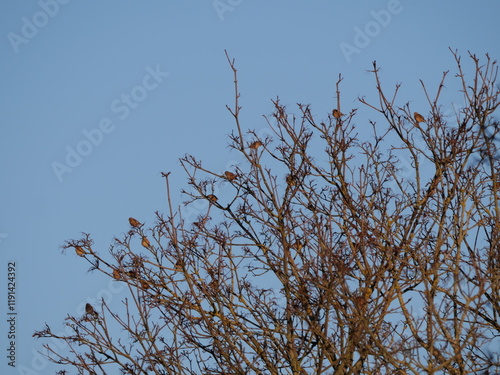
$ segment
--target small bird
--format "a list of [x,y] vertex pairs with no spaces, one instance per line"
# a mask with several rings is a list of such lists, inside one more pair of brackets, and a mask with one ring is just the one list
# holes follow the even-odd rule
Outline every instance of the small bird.
[[143,236],[142,239],[141,243],[143,247],[148,248],[151,246],[150,242],[146,236]]
[[255,141],[249,145],[249,148],[252,149],[259,149],[257,148],[263,145],[261,141],[257,140],[258,141]]
[[333,117],[338,119],[339,118],[343,116],[344,114],[341,113],[338,109],[334,109],[332,112]]
[[213,194],[209,194],[208,196],[207,194],[207,198],[213,203],[217,202],[218,198],[214,195]]
[[414,112],[414,118],[417,123],[424,122],[426,122],[425,118],[420,114],[418,112]]
[[114,279],[116,280],[120,280],[121,279],[121,275],[119,270],[118,269],[114,269],[112,274]]
[[174,267],[175,271],[181,271],[183,270],[184,262],[180,259],[175,263]]
[[142,225],[139,221],[134,218],[131,217],[128,219],[131,226],[136,227],[140,227]]
[[137,278],[137,272],[135,270],[131,270],[126,272],[129,277],[133,278]]
[[233,181],[237,179],[237,175],[236,174],[229,171],[225,171],[224,174],[225,178],[230,181]]
[[140,280],[140,283],[143,290],[146,290],[150,288],[149,284],[148,282],[144,280]]
[[295,186],[297,182],[297,177],[294,175],[290,174],[286,176],[286,183],[290,186]]
[[86,253],[84,249],[80,246],[75,246],[75,251],[77,255],[83,257]]
[[96,316],[98,315],[96,311],[94,309],[92,305],[88,303],[86,303],[85,308],[86,313],[90,315],[94,315]]

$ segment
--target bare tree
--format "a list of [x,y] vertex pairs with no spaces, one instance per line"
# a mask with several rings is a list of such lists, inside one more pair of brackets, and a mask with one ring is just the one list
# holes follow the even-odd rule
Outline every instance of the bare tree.
[[208,203],[206,210],[190,221],[170,202],[169,173],[164,173],[170,206],[168,213],[156,213],[157,221],[151,228],[131,217],[129,232],[114,242],[108,255],[96,252],[89,234],[65,244],[64,249],[74,248],[96,270],[116,279],[129,289],[122,308],[111,309],[104,300],[99,306],[87,305],[84,316],[68,316],[66,324],[73,334],[56,335],[48,325],[34,336],[65,341],[69,350],[63,352],[46,343],[46,356],[80,374],[105,374],[109,371],[133,374],[489,374],[500,372],[500,253],[499,160],[497,156],[499,125],[492,115],[499,105],[498,66],[487,56],[484,66],[475,55],[469,55],[476,68],[471,79],[466,79],[459,56],[454,51],[465,104],[452,115],[440,101],[447,73],[433,91],[422,83],[428,109],[398,103],[398,86],[390,93],[383,89],[378,67],[374,61],[372,71],[378,95],[378,102],[359,101],[384,117],[384,123],[356,120],[356,109],[343,108],[340,93],[341,77],[337,80],[337,107],[323,120],[315,119],[309,106],[299,104],[300,116],[292,116],[278,100],[274,102],[275,112],[265,120],[274,135],[260,139],[256,131],[245,132],[241,124],[238,84],[234,60],[228,60],[234,74],[235,104],[229,110],[236,124],[229,146],[244,157],[245,162],[231,171],[211,169],[191,155],[180,159],[189,179],[188,206],[201,199]]

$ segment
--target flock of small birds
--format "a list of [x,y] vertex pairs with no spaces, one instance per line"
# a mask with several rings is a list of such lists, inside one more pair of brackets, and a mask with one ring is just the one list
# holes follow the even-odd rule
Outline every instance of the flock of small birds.
[[[86,315],[98,316],[98,314],[90,303],[86,303],[85,308]],[[229,181],[234,181],[238,179],[238,175],[229,171],[224,171],[224,177]],[[131,226],[135,228],[139,228],[143,226],[141,222],[130,216],[128,220]],[[422,122],[426,122],[425,118],[417,112],[414,112],[414,120],[416,121],[417,125]],[[84,257],[87,253],[81,246],[75,246],[75,251],[78,256]],[[142,246],[149,249],[151,245],[149,240],[146,236],[142,236],[141,242]],[[249,148],[255,150],[264,145],[258,140],[253,142],[249,146]],[[339,119],[345,115],[335,108],[332,112],[333,118]],[[205,197],[211,202],[214,203],[219,199],[214,194],[210,194]],[[121,273],[115,268],[112,275],[114,279],[119,280],[121,279]],[[287,176],[287,182],[290,186],[294,184],[293,176]],[[303,244],[296,244],[297,248],[300,249]],[[150,285],[143,285],[146,290]]]
[[[414,112],[414,118],[417,123],[426,122],[425,118],[420,114],[418,112]],[[332,112],[333,117],[337,119],[341,119],[340,118],[345,115],[339,111],[341,110],[335,109]]]

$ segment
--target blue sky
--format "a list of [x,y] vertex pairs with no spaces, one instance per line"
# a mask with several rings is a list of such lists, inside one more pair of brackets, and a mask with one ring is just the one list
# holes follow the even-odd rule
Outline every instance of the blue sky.
[[0,3],[0,177],[0,286],[0,318],[6,321],[6,273],[8,261],[16,262],[17,368],[6,366],[4,356],[8,345],[5,324],[0,330],[1,374],[44,374],[54,372],[54,367],[34,354],[43,344],[30,336],[47,322],[57,330],[67,314],[79,314],[85,302],[104,296],[118,302],[125,294],[99,275],[87,273],[87,264],[71,252],[62,255],[60,247],[67,239],[79,238],[81,232],[91,233],[100,252],[106,252],[113,238],[127,231],[129,215],[153,225],[154,211],[166,211],[165,184],[159,172],[172,170],[173,198],[180,203],[179,189],[186,186],[186,178],[177,159],[187,153],[197,156],[213,169],[222,170],[239,158],[227,148],[227,137],[234,125],[224,105],[233,103],[232,75],[224,54],[225,48],[235,60],[239,73],[243,127],[264,131],[267,125],[261,115],[272,113],[271,100],[279,96],[292,112],[298,113],[295,103],[311,104],[314,114],[325,117],[335,105],[335,83],[340,72],[345,78],[342,87],[342,104],[345,109],[362,106],[355,101],[358,96],[375,97],[373,77],[366,72],[376,59],[386,88],[402,81],[401,100],[427,111],[419,78],[435,89],[443,71],[451,70],[445,94],[450,102],[461,103],[452,77],[456,70],[449,48],[458,49],[465,61],[468,50],[482,57],[487,51],[494,60],[500,57],[498,17],[500,6],[498,2],[445,1],[298,1],[294,0],[118,1],[44,0]]

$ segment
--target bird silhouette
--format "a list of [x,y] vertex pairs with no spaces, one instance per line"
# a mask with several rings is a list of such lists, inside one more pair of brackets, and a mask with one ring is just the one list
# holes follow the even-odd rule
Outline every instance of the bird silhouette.
[[258,141],[255,141],[249,145],[249,148],[252,149],[259,149],[257,148],[263,145],[261,141],[257,140]]
[[83,257],[86,253],[84,249],[80,246],[75,246],[75,251],[77,255]]
[[85,308],[85,310],[87,314],[96,316],[98,315],[97,313],[94,309],[92,305],[88,303],[86,303]]
[[424,122],[426,122],[425,118],[420,114],[418,112],[414,112],[414,118],[417,123]]
[[131,226],[136,227],[140,227],[142,225],[139,221],[134,218],[131,217],[128,219]]
[[214,195],[213,194],[209,194],[208,196],[207,194],[207,198],[213,203],[217,202],[218,198]]
[[184,264],[183,260],[179,259],[179,261],[178,259],[174,266],[175,271],[182,271],[183,269]]
[[295,175],[291,174],[290,174],[286,176],[286,183],[290,186],[295,186],[297,182],[297,177]]
[[116,280],[120,280],[121,279],[121,275],[119,270],[118,269],[114,269],[112,274],[114,279]]
[[237,175],[236,174],[229,171],[225,171],[224,174],[225,178],[230,181],[236,180],[237,179]]
[[341,113],[338,109],[334,109],[332,112],[333,117],[337,118],[337,119],[343,116],[344,114]]
[[147,237],[143,236],[142,239],[141,243],[143,247],[148,248],[151,246],[150,242]]

